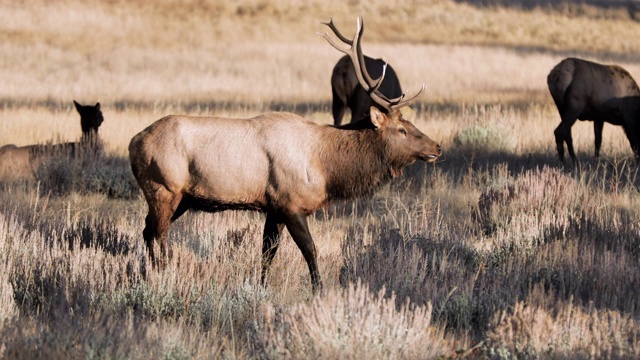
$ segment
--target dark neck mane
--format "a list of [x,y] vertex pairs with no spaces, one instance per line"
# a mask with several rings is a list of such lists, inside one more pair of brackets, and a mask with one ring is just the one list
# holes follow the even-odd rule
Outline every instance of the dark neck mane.
[[371,194],[378,188],[392,178],[386,147],[380,136],[374,129],[364,127],[354,130],[348,129],[353,123],[337,130],[333,129],[328,130],[321,142],[321,148],[318,152],[320,163],[324,166],[327,182],[327,192],[329,200],[347,199]]

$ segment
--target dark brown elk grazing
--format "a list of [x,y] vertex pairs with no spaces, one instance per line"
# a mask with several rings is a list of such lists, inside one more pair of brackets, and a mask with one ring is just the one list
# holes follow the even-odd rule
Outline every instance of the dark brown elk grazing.
[[[331,78],[332,96],[332,110],[334,121],[334,125],[339,126],[348,107],[351,111],[351,122],[357,121],[365,117],[371,106],[376,106],[383,111],[385,109],[373,101],[369,95],[359,83],[355,72],[353,62],[349,56],[345,55],[338,61],[333,70]],[[382,76],[383,69],[386,65],[386,72],[382,82],[378,90],[381,94],[390,99],[402,96],[402,90],[397,75],[391,66],[386,64],[383,60],[364,56],[364,66],[369,74],[376,79]],[[330,22],[323,24],[328,26],[341,41],[348,45],[352,45],[352,41],[343,36],[337,29],[331,18]]]
[[[214,212],[226,210],[252,210],[266,213],[262,251],[262,283],[276,253],[283,228],[287,228],[307,263],[314,292],[322,287],[317,264],[316,248],[307,224],[307,216],[334,201],[367,195],[402,172],[404,167],[418,160],[433,162],[441,155],[440,146],[403,118],[394,106],[402,106],[416,97],[401,103],[379,102],[387,109],[388,115],[374,107],[370,107],[370,116],[361,122],[340,128],[316,124],[292,113],[270,113],[250,119],[237,119],[185,116],[168,116],[157,121],[132,138],[129,147],[130,160],[133,172],[148,204],[149,209],[143,234],[153,264],[164,266],[167,254],[166,237],[170,224],[190,209]],[[360,30],[350,50],[352,59],[358,59]],[[367,90],[375,90],[379,80],[361,83]],[[359,78],[370,78],[364,68],[358,63]],[[154,242],[158,243],[162,258],[155,255]],[[374,91],[371,95],[378,101],[384,100]]]
[[74,157],[85,154],[101,152],[101,145],[98,135],[98,130],[103,121],[103,116],[98,102],[95,106],[89,105],[85,106],[78,103],[74,100],[74,104],[80,116],[82,132],[82,136],[79,142],[72,142],[56,144],[45,144],[31,145],[19,147],[12,144],[6,145],[0,148],[0,176],[4,178],[23,178],[32,177],[44,159],[49,156],[69,156]]
[[637,160],[640,155],[640,89],[630,74],[620,66],[614,65],[604,65],[576,58],[568,58],[563,60],[552,69],[547,78],[548,87],[561,117],[561,124],[554,130],[559,158],[564,163],[564,143],[566,143],[568,151],[574,163],[577,161],[572,142],[571,129],[576,120],[589,120],[594,121],[595,144],[595,158],[599,157],[602,140],[602,133],[604,122],[622,126]]

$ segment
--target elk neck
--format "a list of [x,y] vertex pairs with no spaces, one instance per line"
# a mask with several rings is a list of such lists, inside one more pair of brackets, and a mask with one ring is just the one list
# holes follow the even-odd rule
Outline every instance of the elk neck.
[[319,161],[325,173],[327,195],[330,200],[346,199],[368,195],[392,178],[392,172],[386,143],[379,133],[372,128],[346,129],[329,128],[321,142],[321,148],[318,153]]

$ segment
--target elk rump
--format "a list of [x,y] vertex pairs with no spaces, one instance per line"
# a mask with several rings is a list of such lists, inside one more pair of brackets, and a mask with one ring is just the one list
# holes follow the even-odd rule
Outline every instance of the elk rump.
[[563,60],[552,69],[547,78],[547,84],[561,118],[561,123],[554,131],[559,159],[564,162],[564,143],[574,164],[577,160],[572,143],[571,128],[577,120],[587,120],[594,121],[595,145],[595,158],[599,157],[602,140],[603,123],[608,122],[614,125],[622,126],[637,160],[639,159],[640,133],[640,89],[631,75],[622,67],[615,65],[605,65],[577,58],[568,58]]

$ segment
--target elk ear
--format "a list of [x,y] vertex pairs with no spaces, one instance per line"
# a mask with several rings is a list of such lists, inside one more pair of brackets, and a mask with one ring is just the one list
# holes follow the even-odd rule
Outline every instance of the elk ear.
[[77,102],[74,100],[73,101],[75,106],[78,112],[82,111],[81,110],[82,105],[81,105]]
[[376,129],[379,129],[384,126],[387,119],[387,117],[376,107],[372,106],[371,108],[370,106],[370,118],[372,123]]
[[98,101],[95,106],[96,110],[100,111],[100,104]]

